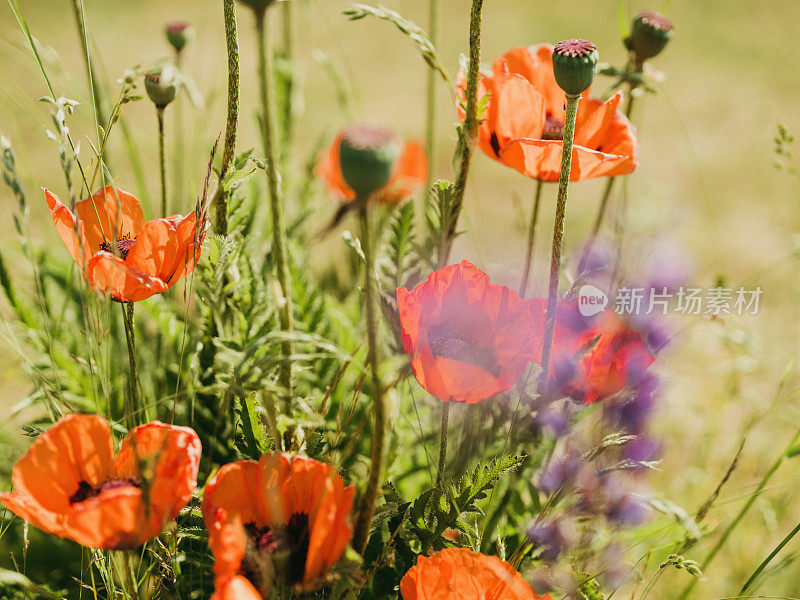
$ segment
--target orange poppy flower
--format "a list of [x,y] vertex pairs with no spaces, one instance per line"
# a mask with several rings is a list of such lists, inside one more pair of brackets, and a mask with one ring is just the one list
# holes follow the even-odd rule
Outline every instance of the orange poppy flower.
[[35,441],[27,453],[13,468],[12,479],[15,492],[0,494],[0,501],[13,513],[48,533],[69,539],[88,547],[108,549],[133,549],[156,537],[189,501],[195,488],[201,452],[201,446],[197,434],[190,428],[167,425],[157,421],[134,428],[122,443],[115,459],[109,424],[101,416],[72,414],[64,417]]
[[613,396],[637,380],[654,361],[654,357],[647,349],[639,332],[630,327],[610,308],[590,319],[579,315],[576,302],[569,302],[559,309],[558,325],[553,353],[551,382],[563,393],[575,400],[590,404]]
[[[120,302],[136,302],[165,291],[194,268],[199,259],[207,223],[198,224],[195,211],[183,216],[177,215],[145,222],[140,201],[133,195],[107,185],[91,197],[76,203],[77,218],[50,190],[44,189],[46,200],[57,230],[70,254],[82,270],[85,279],[91,288]],[[202,232],[198,236],[198,225]]]
[[406,288],[398,288],[397,295],[403,346],[410,358],[413,371],[420,385],[429,392],[444,401],[476,403],[510,389],[519,379],[540,350],[546,302],[543,298],[522,299],[508,287],[490,284],[488,276],[468,261],[435,271],[424,282],[409,292]]
[[403,600],[549,600],[549,594],[542,598],[536,594],[529,583],[508,563],[496,557],[483,555],[464,548],[447,548],[427,557],[421,554],[417,560],[417,564],[406,573],[400,583],[400,590]]
[[[383,189],[376,193],[377,200],[381,202],[394,203],[401,201],[419,192],[426,184],[428,173],[427,159],[424,148],[418,143],[411,141],[406,143],[397,162],[393,175]],[[355,200],[355,192],[347,185],[341,172],[339,160],[339,150],[343,132],[340,132],[329,149],[323,154],[318,165],[318,174],[324,178],[331,192],[344,200]]]
[[259,461],[241,461],[224,465],[204,490],[203,514],[210,536],[210,546],[215,559],[216,590],[214,598],[235,600],[267,598],[277,580],[299,590],[311,589],[324,581],[328,572],[340,559],[350,540],[352,532],[348,516],[352,507],[354,488],[345,486],[341,477],[331,466],[308,458],[278,453],[263,455]]
[[[479,99],[488,94],[488,103],[479,128],[478,145],[485,154],[529,177],[544,181],[559,181],[565,113],[565,98],[554,77],[552,62],[553,45],[543,44],[536,46],[514,48],[495,60],[491,73],[483,73],[479,85]],[[583,98],[578,107],[570,179],[576,181],[603,176],[613,176],[631,173],[638,165],[638,146],[634,125],[618,110],[623,94],[618,92],[605,102],[592,98]],[[460,94],[463,99],[464,79],[460,79]],[[466,114],[459,104],[459,116],[463,120]]]

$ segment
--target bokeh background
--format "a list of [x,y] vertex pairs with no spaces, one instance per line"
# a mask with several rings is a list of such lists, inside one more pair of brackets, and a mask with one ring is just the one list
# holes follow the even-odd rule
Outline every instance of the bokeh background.
[[[717,485],[745,436],[744,454],[708,520],[723,527],[730,521],[800,425],[795,364],[800,324],[798,299],[800,190],[796,176],[776,168],[774,133],[779,122],[800,135],[800,78],[791,55],[800,21],[800,3],[790,0],[765,2],[717,0],[677,0],[662,6],[624,3],[629,15],[641,8],[662,9],[677,27],[674,40],[652,66],[664,74],[659,93],[639,101],[634,117],[640,136],[640,167],[627,183],[630,212],[626,249],[635,260],[647,261],[656,247],[680,248],[692,257],[691,285],[763,288],[759,315],[717,319],[677,316],[672,324],[678,335],[660,366],[666,389],[655,427],[664,449],[662,469],[649,477],[653,493],[695,512]],[[404,136],[423,139],[426,69],[413,44],[390,24],[370,19],[349,23],[340,12],[352,3],[342,0],[299,0],[297,57],[301,64],[303,101],[297,121],[295,165],[302,166],[322,142],[351,120],[385,122]],[[162,33],[165,22],[186,19],[198,30],[195,40],[186,48],[183,66],[204,98],[202,108],[182,100],[185,142],[170,149],[173,169],[179,156],[185,175],[171,206],[183,212],[193,207],[211,144],[224,127],[226,71],[222,9],[220,2],[86,0],[95,63],[106,98],[116,97],[124,70],[137,64],[147,66],[172,53]],[[453,258],[468,258],[490,273],[495,282],[518,285],[533,187],[532,182],[477,153],[467,193],[462,235]],[[47,91],[10,8],[0,4],[0,132],[13,143],[28,191],[43,186],[65,192],[55,144],[45,137],[49,108],[35,101]],[[514,46],[581,36],[597,42],[603,61],[621,66],[626,55],[620,40],[616,1],[486,0],[483,53],[485,63]],[[800,519],[800,456],[784,463],[707,574],[695,597],[718,598],[734,595],[751,570]],[[57,93],[82,102],[71,122],[75,139],[93,138],[91,102],[70,3],[59,0],[20,0],[20,6],[39,44]],[[1,472],[6,473],[25,444],[18,427],[23,417],[11,411],[30,391],[18,347],[21,334],[0,300],[0,407],[7,416],[0,428]],[[121,136],[111,140],[110,160],[120,186],[152,199],[158,194],[156,118],[152,105],[146,100],[125,106],[123,114],[147,171],[145,190],[138,187],[127,167]],[[257,146],[254,24],[249,10],[239,12],[243,94],[239,149]],[[567,246],[574,251],[590,230],[604,182],[594,181],[572,186],[567,218]],[[469,1],[444,0],[440,58],[453,74],[466,47]],[[451,177],[455,118],[451,96],[443,83],[438,90],[436,176]],[[778,569],[758,592],[800,597],[800,570],[795,539],[773,563]],[[6,188],[0,189],[0,249],[17,277],[29,276],[10,219],[17,206]],[[541,216],[534,289],[544,291],[555,189],[547,187]],[[425,27],[428,3],[423,0],[384,0],[383,4]],[[672,599],[689,580],[685,572],[669,570],[648,597]],[[34,237],[44,244],[58,244],[42,202],[31,207]],[[331,267],[342,253],[340,237],[334,236],[316,247],[320,272]],[[321,188],[317,197],[320,227],[336,210]],[[640,548],[655,547],[675,532],[651,530]],[[712,535],[688,555],[699,560],[717,539]],[[347,108],[337,101],[342,85],[350,99]],[[168,111],[167,128],[177,126],[175,109]],[[593,89],[601,93],[612,81],[601,78]]]

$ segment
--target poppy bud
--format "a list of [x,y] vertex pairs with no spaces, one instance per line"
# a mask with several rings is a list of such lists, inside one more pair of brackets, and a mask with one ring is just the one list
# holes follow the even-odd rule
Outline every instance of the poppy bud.
[[256,11],[262,11],[266,10],[269,6],[275,2],[275,0],[240,0],[241,3],[246,5],[250,7]]
[[194,29],[189,23],[183,22],[174,22],[166,24],[165,28],[165,32],[167,39],[177,52],[180,52],[194,36]]
[[560,42],[555,45],[552,57],[555,79],[561,89],[569,96],[578,96],[590,87],[597,72],[597,64],[599,57],[595,44],[581,39],[571,39]]
[[654,11],[645,10],[637,14],[633,23],[631,36],[628,41],[629,47],[634,53],[636,60],[640,63],[661,53],[673,34],[673,24],[662,15]]
[[165,108],[168,104],[174,100],[177,92],[177,79],[175,71],[170,65],[165,65],[164,67],[151,70],[145,74],[145,87],[148,95],[152,102],[159,108]]
[[394,136],[390,131],[378,127],[364,126],[356,126],[345,129],[340,143],[339,156],[341,171],[346,182],[356,193],[357,197],[367,197],[387,184],[391,177],[399,152],[399,146]]

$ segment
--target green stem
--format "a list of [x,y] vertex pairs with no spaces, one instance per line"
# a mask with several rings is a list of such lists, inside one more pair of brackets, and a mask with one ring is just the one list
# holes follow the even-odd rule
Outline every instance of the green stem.
[[466,99],[467,109],[461,137],[461,152],[459,172],[456,180],[455,191],[445,233],[445,238],[439,258],[439,265],[443,266],[448,262],[453,240],[457,231],[458,221],[462,207],[470,165],[478,129],[478,97],[477,99],[481,54],[481,33],[483,0],[473,0],[470,18],[469,49],[469,66],[467,76]]
[[262,404],[264,408],[267,416],[267,420],[275,445],[275,449],[279,452],[283,450],[282,438],[281,437],[277,422],[277,413],[273,395],[263,391],[261,392]]
[[129,413],[126,417],[129,428],[138,423],[142,423],[141,419],[143,415],[139,395],[138,374],[135,343],[134,308],[134,303],[130,302],[126,304],[121,304],[125,329],[126,338],[129,361],[129,394],[130,402]]
[[167,191],[167,175],[166,171],[167,165],[165,143],[165,120],[164,115],[165,111],[165,107],[156,107],[158,124],[159,144],[161,195],[161,212],[160,216],[164,218],[168,216]]
[[81,42],[82,50],[84,57],[89,85],[92,96],[97,133],[100,136],[99,130],[106,122],[102,107],[102,96],[91,61],[87,34],[84,8],[81,0],[72,0],[73,11]]
[[[293,331],[292,312],[292,298],[289,279],[289,271],[285,229],[283,221],[283,200],[280,188],[280,178],[278,172],[276,145],[276,114],[272,49],[268,35],[267,18],[268,12],[264,10],[256,11],[256,25],[259,49],[259,73],[260,91],[263,125],[263,137],[267,180],[272,221],[272,239],[277,278],[282,296],[279,308],[279,318],[282,331],[288,334]],[[286,392],[286,402],[284,408],[284,415],[291,416],[292,380],[292,364],[293,344],[288,338],[281,345],[284,360],[280,370],[279,382]]]
[[[294,89],[294,72],[292,71],[286,81],[286,94],[283,117],[285,138],[284,137],[281,157],[283,164],[287,160],[292,137],[293,97]],[[293,59],[294,53],[294,38],[293,15],[295,2],[291,1],[287,1],[283,3],[283,56],[286,61],[290,63]]]
[[[184,103],[182,95],[180,93],[175,100],[175,115],[172,123],[176,123],[174,136],[175,140],[172,158],[174,166],[173,175],[173,193],[175,198],[180,202],[182,198],[183,192],[184,160],[185,135],[184,126]],[[175,60],[176,66],[182,75],[182,59],[183,55],[182,51],[176,51]]]
[[123,564],[122,569],[125,582],[125,586],[130,599],[131,600],[135,600],[139,599],[138,588],[136,584],[136,579],[131,558],[131,551],[124,550],[120,552]]
[[[426,146],[428,166],[428,176],[426,186],[426,192],[430,189],[433,179],[433,166],[435,158],[435,134],[436,112],[436,95],[437,73],[433,68],[428,68],[427,79],[426,130]],[[435,48],[438,46],[439,38],[439,31],[441,7],[440,8],[441,0],[429,0],[429,38]]]
[[539,390],[543,393],[548,381],[550,360],[554,338],[559,294],[559,285],[564,225],[572,160],[572,151],[576,117],[580,96],[573,96],[567,95],[567,99],[561,167],[551,256],[551,267],[547,311],[547,318],[542,350],[542,377],[539,383]]
[[775,557],[788,543],[796,535],[800,532],[800,522],[776,547],[762,562],[750,577],[740,590],[739,595],[743,596],[748,589],[754,582],[757,578]]
[[[731,535],[763,491],[767,484],[786,458],[788,454],[800,439],[800,429],[798,429],[787,446],[762,479],[756,489],[749,497],[746,503],[723,533],[719,540],[711,550],[701,565],[701,571],[705,572]],[[688,597],[698,580],[695,578],[683,591],[678,600],[683,600]]]
[[525,298],[532,263],[535,240],[535,235],[540,205],[543,181],[537,179],[534,204],[532,209],[531,220],[529,225],[526,257],[522,280],[519,291],[520,298]]
[[449,417],[449,401],[443,401],[442,406],[439,460],[438,465],[436,485],[437,490],[441,491],[442,484],[446,467],[448,433]]
[[228,228],[227,217],[228,194],[223,188],[222,183],[234,159],[238,124],[240,88],[239,47],[235,8],[235,0],[223,0],[228,66],[228,82],[227,119],[224,148],[220,174],[220,185],[215,195],[214,201],[215,207],[215,227],[218,234],[227,235]]
[[367,198],[360,198],[355,201],[359,204],[359,214],[362,247],[365,258],[364,288],[367,337],[368,345],[367,349],[371,375],[374,422],[374,427],[371,438],[370,468],[366,487],[354,528],[353,547],[358,553],[363,554],[367,542],[381,481],[386,418],[385,411],[385,390],[380,375],[379,321],[378,314],[378,293],[374,272],[374,252],[370,228]]

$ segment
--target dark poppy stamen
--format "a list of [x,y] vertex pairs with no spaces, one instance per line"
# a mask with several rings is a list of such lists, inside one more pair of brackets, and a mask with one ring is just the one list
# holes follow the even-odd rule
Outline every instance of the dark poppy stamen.
[[546,140],[563,140],[564,123],[561,121],[551,116],[547,116],[542,133],[541,139]]
[[308,515],[304,513],[294,513],[286,525],[273,528],[268,526],[260,527],[253,523],[246,524],[247,542],[245,554],[240,571],[259,591],[263,597],[268,597],[276,579],[280,576],[287,585],[295,585],[303,580],[310,537]]
[[130,234],[126,234],[117,238],[114,248],[108,241],[105,241],[100,244],[100,249],[109,252],[113,253],[115,249],[121,258],[124,260],[126,259],[130,249],[135,240]]
[[78,490],[69,498],[70,504],[78,503],[95,497],[108,490],[124,487],[139,487],[139,482],[132,478],[124,479],[115,478],[108,480],[97,486],[95,486],[85,481],[80,481]]
[[461,332],[454,330],[450,323],[443,323],[439,325],[431,327],[428,333],[429,346],[434,357],[442,357],[473,365],[481,366],[493,375],[497,369],[496,358],[492,350],[478,345],[468,332]]

